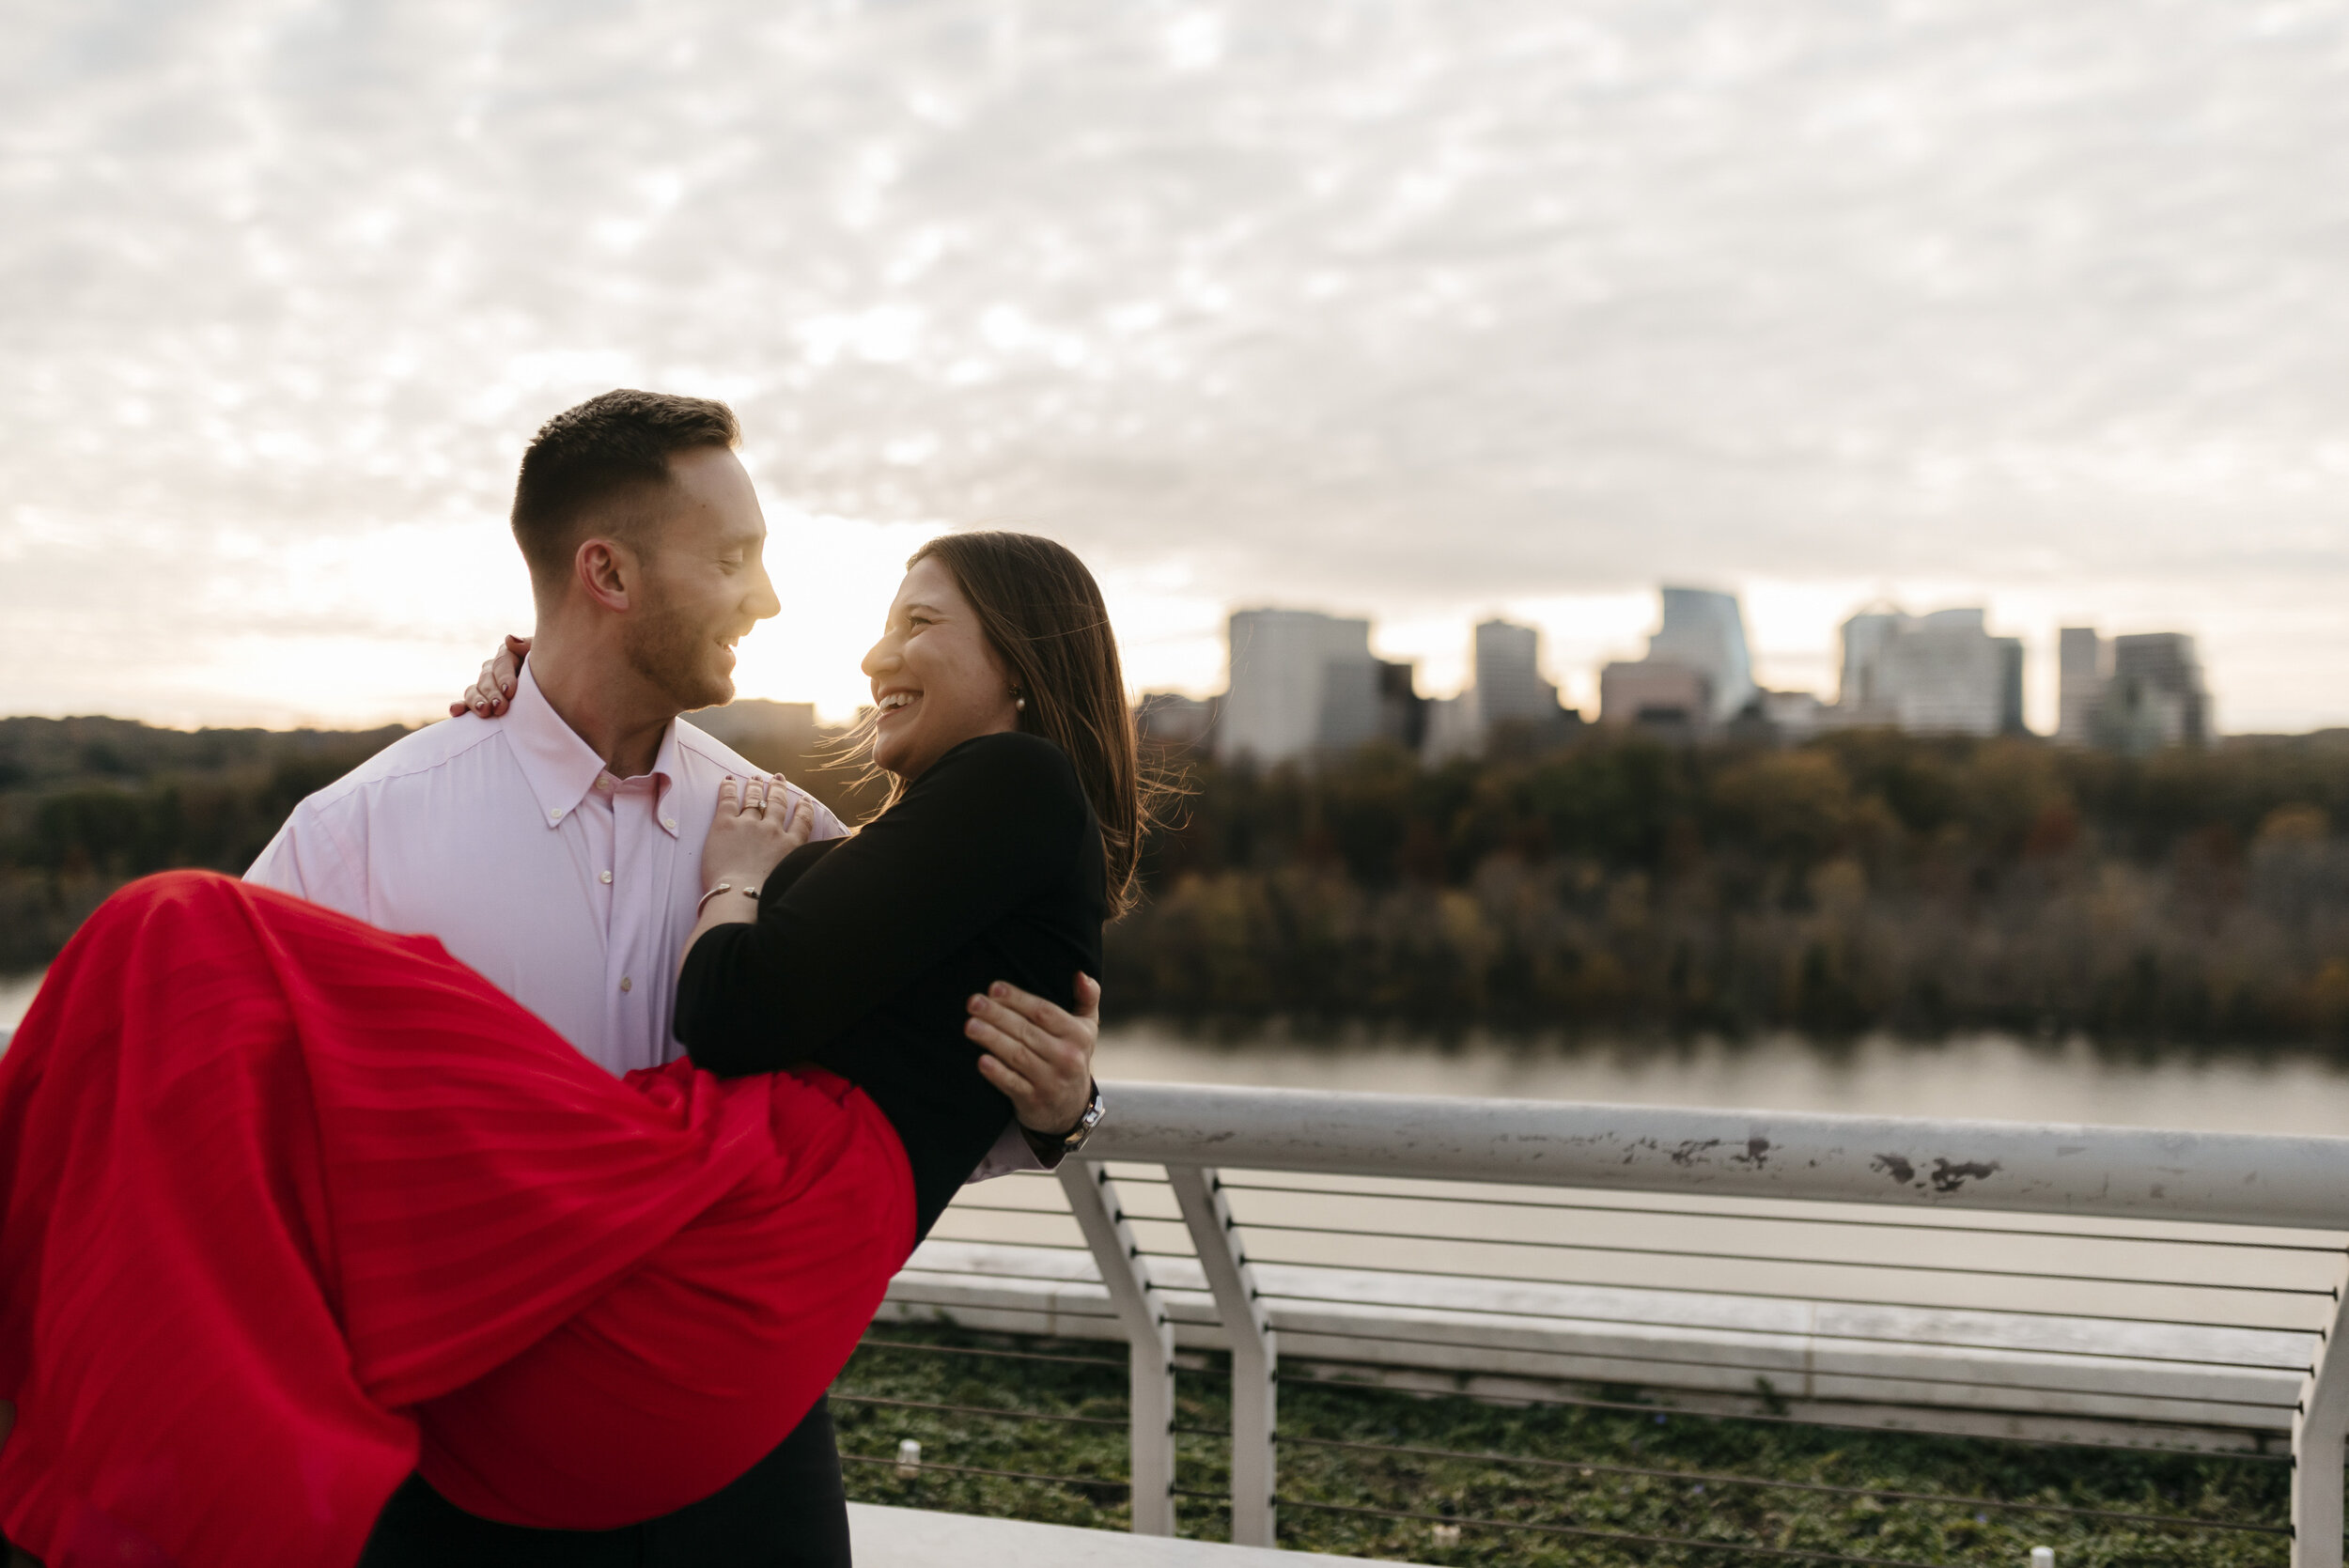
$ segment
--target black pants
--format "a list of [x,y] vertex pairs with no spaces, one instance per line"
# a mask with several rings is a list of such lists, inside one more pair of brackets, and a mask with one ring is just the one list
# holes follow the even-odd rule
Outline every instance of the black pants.
[[542,1530],[481,1519],[455,1507],[417,1476],[412,1476],[386,1504],[357,1568],[848,1568],[851,1558],[840,1463],[828,1405],[820,1399],[801,1423],[774,1450],[720,1492],[666,1516],[608,1531]]

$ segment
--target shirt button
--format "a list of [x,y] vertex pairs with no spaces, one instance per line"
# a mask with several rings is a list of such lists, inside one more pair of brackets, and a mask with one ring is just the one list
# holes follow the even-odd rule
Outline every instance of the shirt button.
[[609,884],[613,882],[614,877],[613,871],[605,870],[599,873],[599,878],[602,883]]
[[549,812],[549,818],[551,823],[559,823],[564,814],[560,809]]
[[665,816],[661,819],[662,826],[666,829],[673,831],[677,827],[675,817]]
[[619,983],[619,989],[623,992],[630,992],[632,988],[632,980],[629,977],[623,976]]

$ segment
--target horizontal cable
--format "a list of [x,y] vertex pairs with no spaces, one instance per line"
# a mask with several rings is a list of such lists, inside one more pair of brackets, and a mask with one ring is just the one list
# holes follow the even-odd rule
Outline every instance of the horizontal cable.
[[[1905,1337],[1837,1332],[1822,1336],[1813,1330],[1666,1324],[1648,1324],[1643,1327],[1699,1332],[1710,1327],[1719,1332],[1799,1341],[1821,1339],[1867,1344],[1883,1343],[1940,1350],[1979,1350],[2102,1361],[2131,1360],[2186,1367],[2204,1367],[2306,1375],[2310,1367],[2141,1354],[2117,1355],[2111,1352],[2059,1348],[2026,1348],[1983,1342],[1954,1341],[1923,1341]],[[1457,1342],[1383,1334],[1347,1329],[1289,1327],[1283,1333],[1463,1348],[1504,1348],[1515,1354],[1563,1355],[1587,1353],[1512,1347],[1463,1346]],[[1483,1316],[1503,1316],[1564,1325],[1614,1321],[1467,1306],[1445,1306],[1409,1309]],[[1363,1304],[1359,1296],[1319,1296],[1259,1291],[1260,1300],[1357,1306]],[[2310,1330],[2259,1329],[2247,1331],[2313,1334]],[[2202,1325],[2221,1328],[2232,1326]]]
[[1601,1529],[1595,1528],[1456,1516],[1319,1502],[1276,1496],[1276,1506],[1427,1522],[1456,1527],[1522,1530],[1581,1538],[1760,1555],[1787,1559],[1861,1565],[1865,1568],[1940,1568],[1936,1564],[1751,1544]]
[[[925,1460],[907,1467],[926,1471],[938,1471],[1031,1481],[1080,1486],[1110,1487],[1130,1491],[1130,1481],[1103,1478],[1050,1475],[935,1462]],[[842,1453],[838,1456],[846,1463],[861,1463],[869,1465],[898,1466],[906,1463],[894,1457]]]
[[[1591,1287],[1581,1281],[1487,1273],[1465,1274],[1458,1270],[1417,1269],[1384,1264],[1364,1272],[1488,1282],[1644,1291],[1661,1294],[1711,1296],[1740,1299],[1781,1300],[1835,1305],[1898,1308],[1932,1312],[1970,1311],[2002,1315],[2081,1319],[2086,1313],[2018,1307],[1952,1308],[1946,1302],[1916,1302],[1832,1296],[1646,1283]],[[2305,1334],[2311,1329],[2199,1320],[2096,1313],[2092,1321]],[[1254,1257],[1251,1263],[1341,1270],[1347,1265],[1321,1264],[1291,1264]],[[1260,1290],[1265,1299],[1345,1299],[1360,1305],[1359,1298],[1313,1298]],[[1500,1312],[1503,1310],[1447,1306],[1423,1310]],[[2331,1292],[2312,1292],[2320,1297],[2330,1298]],[[1151,1254],[1145,1256],[1184,1256],[1188,1254]],[[1516,1312],[1505,1315],[1539,1315]]]
[[1646,1217],[1708,1219],[1750,1222],[1944,1232],[1973,1235],[2003,1235],[2336,1254],[2343,1252],[2341,1244],[2288,1243],[2190,1237],[2138,1236],[2108,1233],[2040,1230],[2011,1226],[1981,1226],[1937,1221],[1824,1216],[1758,1214],[1586,1202],[1554,1203],[1532,1199],[1427,1194],[1391,1190],[1294,1187],[1239,1182],[1220,1176],[1218,1185],[1223,1189],[1318,1197],[1359,1197],[1400,1201],[1524,1208],[1548,1211],[1620,1213]]
[[[1132,1175],[1111,1175],[1108,1179],[1121,1186],[1170,1186],[1171,1182],[1166,1176]],[[1057,1175],[1050,1172],[1027,1170],[1004,1173],[1006,1177],[1024,1178],[1030,1181],[1041,1183],[1058,1190],[1059,1183]]]
[[[1788,1415],[1710,1411],[1687,1407],[1559,1396],[1478,1393],[1455,1389],[1428,1390],[1284,1373],[1275,1374],[1275,1382],[1317,1388],[1461,1399],[1496,1405],[1586,1408],[1624,1411],[1655,1417],[1676,1417],[1717,1421],[1743,1421],[1953,1440],[1996,1442],[2040,1448],[2076,1448],[2106,1452],[2131,1452],[2170,1456],[2205,1457],[2290,1463],[2292,1454],[2257,1452],[2132,1449],[2111,1443],[2072,1439],[1940,1433],[1865,1422],[1832,1421]],[[1316,1357],[1310,1359],[1316,1364],[1377,1367],[1383,1364]]]
[[1127,1417],[1107,1418],[1077,1416],[991,1407],[957,1405],[850,1394],[833,1391],[828,1397],[842,1403],[1002,1418],[1011,1420],[1126,1428],[1130,1423]]
[[2291,1535],[2290,1526],[2252,1525],[2189,1516],[2119,1511],[1942,1494],[1920,1493],[1683,1470],[1637,1467],[1596,1463],[1306,1437],[1275,1433],[1275,1440],[1283,1444],[1461,1460],[1595,1473],[1646,1477],[1772,1490],[1802,1491],[1983,1509],[2035,1513],[2235,1532]]
[[[1464,1347],[1453,1341],[1292,1328],[1283,1331],[1294,1337],[1312,1335],[1450,1349],[1501,1348],[1514,1355],[1534,1355],[1655,1365],[1711,1368],[1730,1372],[1750,1372],[1761,1375],[1820,1376],[1884,1382],[1905,1382],[2022,1393],[2062,1393],[2140,1400],[2161,1399],[2179,1403],[2234,1406],[2248,1410],[2290,1410],[2296,1405],[2296,1388],[2290,1398],[2265,1403],[2186,1393],[2141,1394],[2053,1383],[1988,1384],[1979,1380],[1890,1372],[1797,1370],[1772,1363],[1712,1360],[1611,1350],[1530,1350],[1515,1347]],[[1486,1371],[1484,1375],[1548,1375],[1551,1374]],[[1457,1372],[1458,1368],[1429,1368],[1436,1371]]]
[[[1093,1324],[1115,1324],[1122,1321],[1115,1312],[1078,1312],[1070,1308],[981,1308],[987,1312],[1026,1312],[1031,1317],[1075,1318]],[[973,1305],[966,1300],[939,1300],[933,1296],[901,1296],[892,1288],[882,1304],[895,1308],[938,1308],[941,1313],[952,1309],[966,1313]],[[1124,1342],[1127,1334],[1122,1332],[1103,1337]],[[1067,1338],[1039,1331],[1038,1338]],[[905,1275],[897,1275],[897,1280],[905,1280]]]
[[941,1345],[868,1337],[858,1342],[857,1349],[880,1348],[926,1353],[951,1354],[975,1357],[1102,1367],[1124,1371],[1128,1363],[1123,1360],[973,1347]]
[[[1121,1323],[1113,1312],[1071,1311],[1063,1307],[989,1307],[983,1310],[994,1312],[1023,1313],[1040,1318],[1058,1320],[1079,1320],[1108,1324]],[[972,1310],[972,1304],[966,1300],[946,1300],[893,1294],[885,1298],[885,1304],[912,1307],[927,1307],[941,1310]],[[1124,1341],[1125,1335],[1121,1332],[1104,1337]],[[1040,1337],[1067,1337],[1038,1330]]]
[[[1890,1372],[1807,1372],[1778,1365],[1645,1355],[1610,1351],[1517,1351],[1513,1354],[1538,1354],[1648,1365],[1706,1368],[1723,1372],[1802,1377],[1826,1375],[1846,1380],[1916,1384],[2000,1393],[2054,1393],[2213,1406],[2246,1411],[2288,1411],[2295,1407],[2297,1389],[2273,1404],[2186,1393],[2146,1394],[2058,1384],[1986,1384],[1979,1380]],[[1381,1342],[1430,1345],[1452,1345],[1452,1342],[1426,1341],[1380,1336]],[[1487,1372],[1486,1375],[1546,1375],[1538,1374]],[[1290,1329],[1292,1335],[1312,1331]],[[1426,1369],[1455,1372],[1461,1369]]]
[[[980,1270],[941,1268],[910,1263],[903,1266],[899,1279],[908,1274],[975,1279],[995,1282],[1034,1283],[1039,1281]],[[1118,1322],[1114,1312],[1089,1312],[1054,1305],[1053,1306],[990,1308],[991,1311],[1028,1311],[1043,1315]],[[963,1300],[941,1300],[899,1295],[893,1289],[885,1300],[900,1304],[971,1309],[973,1304]],[[1050,1280],[1040,1282],[1055,1285],[1091,1285],[1098,1288],[1098,1281],[1073,1281]]]
[[[2126,1360],[2166,1365],[2306,1375],[2309,1366],[2162,1355],[2151,1352],[2116,1353],[2059,1347],[2023,1347],[1983,1341],[1920,1341],[1910,1337],[1838,1331],[1821,1336],[1815,1329],[1693,1325],[1663,1323],[1636,1326],[1688,1332],[1715,1331],[1750,1337],[1805,1341],[1820,1339],[1867,1344],[1885,1343],[1937,1350],[1971,1350],[2099,1361]],[[1697,1291],[1692,1287],[1640,1285],[1592,1288],[1656,1291],[1659,1293],[1726,1295],[1747,1299],[1769,1299],[1859,1306],[1916,1307],[1921,1304],[1771,1295],[1749,1292]],[[1502,1316],[1565,1325],[1604,1321],[1491,1307],[1389,1303],[1398,1309],[1481,1316]],[[1283,1332],[1464,1349],[1457,1342],[1333,1328],[1290,1327]],[[2101,1321],[2212,1328],[2245,1332],[2315,1335],[2311,1329],[2261,1327],[2237,1324],[2181,1323],[2162,1319],[2109,1318]],[[1265,1301],[1362,1306],[1360,1296],[1259,1291]],[[1021,1281],[1023,1277],[979,1270],[908,1265],[914,1272],[996,1281]],[[1059,1306],[987,1309],[993,1311],[1028,1311],[1037,1315],[1117,1321],[1113,1312],[1086,1312]],[[968,1308],[970,1303],[893,1295],[888,1299],[901,1304]],[[1968,1309],[2009,1315],[2074,1317],[2077,1314],[2016,1309]],[[1509,1353],[1530,1355],[1587,1355],[1591,1352],[1509,1346]],[[1204,1288],[1158,1286],[1162,1294],[1195,1297],[1209,1295]],[[1449,1275],[1431,1271],[1384,1270],[1439,1278],[1506,1280],[1502,1277]],[[1619,1358],[1683,1365],[1670,1358],[1638,1357],[1626,1353]],[[1097,1281],[1051,1281],[1048,1283],[1099,1286]],[[1179,1320],[1196,1327],[1213,1327],[1213,1318]],[[1759,1367],[1740,1370],[1774,1371],[1781,1369]],[[1531,1283],[1557,1283],[1561,1281],[1515,1281]]]
[[[1952,1265],[1798,1258],[1692,1250],[1509,1238],[1449,1236],[1420,1233],[1388,1232],[1252,1221],[1241,1225],[1242,1232],[1264,1231],[1351,1237],[1380,1242],[1415,1241],[1468,1246],[1487,1246],[1758,1264],[1776,1264],[1795,1266],[1951,1274],[1963,1276],[2192,1290],[2217,1290],[2331,1298],[2331,1288],[2207,1283],[2189,1281],[2063,1273]],[[1144,1252],[1149,1256],[1186,1257],[1191,1253]],[[1348,1266],[1325,1264],[1316,1266]]]

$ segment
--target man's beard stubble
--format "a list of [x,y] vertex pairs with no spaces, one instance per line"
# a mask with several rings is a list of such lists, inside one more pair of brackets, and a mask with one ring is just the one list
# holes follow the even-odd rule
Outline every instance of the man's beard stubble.
[[679,713],[724,704],[735,695],[731,676],[711,667],[711,638],[686,610],[664,600],[656,600],[642,616],[630,617],[623,629],[622,651],[630,667],[672,701]]

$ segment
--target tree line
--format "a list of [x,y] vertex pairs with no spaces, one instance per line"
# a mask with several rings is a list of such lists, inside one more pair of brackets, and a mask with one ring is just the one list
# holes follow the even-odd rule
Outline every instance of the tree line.
[[[2134,757],[2061,750],[2023,737],[1976,742],[1855,730],[1793,748],[1672,745],[1599,730],[1547,753],[1424,767],[1396,749],[1264,770],[1163,753],[1153,759],[1182,789],[1146,849],[1143,906],[1109,931],[1106,978],[1113,1012],[1244,1025],[1275,1016],[1310,1028],[1362,1019],[1417,1030],[1937,1032],[1978,1027],[2154,1041],[2349,1043],[2349,737],[2339,732]],[[0,720],[0,970],[44,963],[102,896],[132,877],[177,865],[241,871],[297,801],[404,732],[169,731],[116,720]],[[874,800],[821,746],[750,759],[793,776],[854,820]]]
[[1107,986],[1124,1007],[1209,1021],[1277,1015],[1309,1026],[1358,1019],[1441,1032],[1474,1025],[1517,1030],[1941,1032],[1960,1027],[2227,1043],[2349,1041],[2349,737],[2340,733],[2135,757],[2062,750],[2023,737],[1975,742],[1854,730],[1795,748],[1674,746],[1603,730],[1543,756],[1421,768],[1405,753],[1370,749],[1331,766],[1256,769],[1191,762],[1189,796],[1149,851],[1150,900],[1110,933]]

